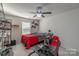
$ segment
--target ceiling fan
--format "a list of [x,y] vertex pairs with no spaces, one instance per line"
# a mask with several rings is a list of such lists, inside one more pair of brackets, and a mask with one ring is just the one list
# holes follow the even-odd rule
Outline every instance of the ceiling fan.
[[32,16],[35,17],[45,17],[44,13],[45,14],[52,14],[52,12],[44,12],[42,11],[42,7],[40,6],[35,9],[38,11],[34,12],[30,12],[36,15]]

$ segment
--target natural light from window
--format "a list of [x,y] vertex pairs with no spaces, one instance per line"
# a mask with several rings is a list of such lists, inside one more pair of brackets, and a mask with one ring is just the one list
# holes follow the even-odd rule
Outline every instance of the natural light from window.
[[22,22],[22,34],[29,34],[31,29],[31,24],[28,22]]

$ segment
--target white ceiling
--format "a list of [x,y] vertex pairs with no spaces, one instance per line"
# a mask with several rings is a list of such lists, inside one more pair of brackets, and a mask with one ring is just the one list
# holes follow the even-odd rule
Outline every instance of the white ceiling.
[[[68,11],[79,8],[79,4],[75,3],[69,3],[71,4],[65,3],[3,3],[3,5],[5,13],[17,16],[27,18],[33,18],[34,14],[29,13],[31,12],[35,12],[36,11],[36,7],[41,6],[43,7],[43,11],[51,11],[53,16],[54,15],[55,15]],[[51,16],[49,15],[44,15],[47,16]]]

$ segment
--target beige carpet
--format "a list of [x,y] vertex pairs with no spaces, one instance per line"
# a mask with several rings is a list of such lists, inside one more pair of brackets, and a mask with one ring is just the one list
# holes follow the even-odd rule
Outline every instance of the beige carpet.
[[[18,45],[14,46],[13,47],[14,56],[26,56],[34,50],[30,49],[25,49],[25,47],[21,44],[16,44]],[[37,54],[32,54],[35,55]]]
[[[37,45],[36,45],[30,48],[31,49],[27,49],[22,45],[24,44],[19,43],[21,44],[16,44],[18,45],[14,46],[13,47],[14,56],[26,56],[30,53],[33,52],[33,48],[36,46],[37,46]],[[65,49],[61,48],[59,50],[59,56],[79,56],[79,52],[74,51],[70,50],[69,51]],[[38,56],[35,52],[32,56]],[[37,44],[39,45],[38,46],[41,46],[41,44]]]

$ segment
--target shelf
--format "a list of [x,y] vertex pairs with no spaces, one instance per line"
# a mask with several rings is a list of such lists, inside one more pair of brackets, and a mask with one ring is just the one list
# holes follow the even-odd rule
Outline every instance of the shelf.
[[12,24],[9,22],[4,20],[0,20],[0,22],[8,23]]
[[11,30],[11,28],[0,28],[0,30]]
[[[12,35],[11,37],[12,32],[11,34],[12,27],[12,23],[7,19],[6,19],[3,7],[3,6],[2,2],[1,4],[0,7],[1,5],[0,10],[1,8],[0,14],[1,12],[0,21],[0,52],[2,56],[7,56],[8,55],[7,51],[8,51],[10,52],[12,50],[9,51],[8,47],[9,48],[12,46],[5,46],[11,43],[11,39]],[[6,49],[5,50],[5,48],[6,48]],[[7,54],[6,55],[6,53],[7,53]]]

